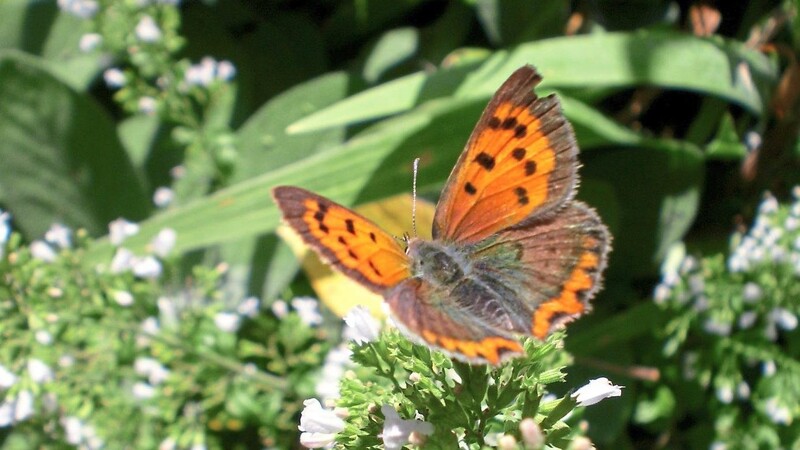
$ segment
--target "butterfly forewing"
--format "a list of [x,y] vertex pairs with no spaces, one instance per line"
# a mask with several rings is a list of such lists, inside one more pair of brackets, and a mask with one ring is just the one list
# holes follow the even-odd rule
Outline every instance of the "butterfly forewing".
[[282,186],[273,189],[273,196],[280,209],[286,222],[299,233],[303,240],[313,248],[330,264],[339,270],[377,293],[382,293],[388,288],[409,277],[408,260],[403,249],[395,239],[372,222],[353,211],[330,200],[299,188]]
[[577,148],[571,127],[562,114],[559,102],[553,95],[539,99],[531,90],[542,79],[532,67],[526,66],[517,70],[501,87],[490,102],[473,132],[442,193],[435,216],[433,234],[435,238],[462,243],[474,243],[508,227],[518,225],[531,218],[544,215],[560,206],[572,197],[577,176]]

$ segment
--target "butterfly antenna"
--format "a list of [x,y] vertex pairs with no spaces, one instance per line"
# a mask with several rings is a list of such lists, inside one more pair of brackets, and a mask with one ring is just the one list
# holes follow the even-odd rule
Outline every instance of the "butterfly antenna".
[[415,158],[413,162],[413,171],[412,194],[412,229],[414,237],[417,237],[416,220],[416,209],[417,187],[417,176],[420,158]]

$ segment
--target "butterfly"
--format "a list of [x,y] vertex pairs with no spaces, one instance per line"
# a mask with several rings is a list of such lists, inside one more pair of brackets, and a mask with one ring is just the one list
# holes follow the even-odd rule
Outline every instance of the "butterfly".
[[382,294],[398,327],[412,338],[470,363],[495,365],[524,353],[518,335],[527,335],[542,339],[589,309],[589,301],[600,286],[612,237],[594,209],[574,199],[578,182],[578,149],[572,127],[564,116],[555,94],[540,98],[532,91],[542,78],[532,66],[522,66],[504,82],[487,105],[443,189],[434,216],[431,241],[409,236],[400,241],[352,210],[301,188],[284,186],[273,188],[273,196],[286,222],[329,264],[374,292]]

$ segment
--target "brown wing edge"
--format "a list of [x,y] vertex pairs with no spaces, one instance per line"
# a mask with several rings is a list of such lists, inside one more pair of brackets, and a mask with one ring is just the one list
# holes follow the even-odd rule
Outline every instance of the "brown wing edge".
[[[584,248],[577,263],[562,286],[561,294],[542,303],[536,308],[532,321],[531,334],[539,339],[543,339],[554,331],[561,328],[567,323],[584,314],[591,311],[592,307],[590,300],[602,289],[604,279],[603,275],[608,263],[608,256],[611,250],[613,237],[595,209],[581,201],[572,201],[567,205],[585,216],[583,227],[585,233],[584,240]],[[585,286],[587,278],[591,282],[589,286]]]
[[303,240],[307,244],[328,264],[334,267],[339,271],[376,293],[383,294],[389,286],[379,285],[370,281],[356,270],[347,267],[339,263],[334,253],[311,234],[309,227],[303,219],[306,209],[303,204],[304,200],[310,198],[320,204],[342,208],[368,223],[377,230],[382,230],[375,223],[346,207],[326,198],[301,188],[290,186],[280,186],[272,188],[272,197],[283,214],[283,220],[297,232]]

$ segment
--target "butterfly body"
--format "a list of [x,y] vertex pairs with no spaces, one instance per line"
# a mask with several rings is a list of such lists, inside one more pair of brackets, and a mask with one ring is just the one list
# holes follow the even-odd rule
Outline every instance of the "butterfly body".
[[516,335],[530,335],[542,340],[554,329],[585,312],[599,284],[606,260],[611,237],[594,209],[573,199],[577,182],[577,148],[571,127],[564,118],[554,95],[539,99],[531,90],[541,79],[531,66],[518,69],[501,87],[486,108],[446,184],[435,212],[432,241],[409,237],[403,246],[371,221],[346,208],[316,194],[294,187],[275,187],[273,194],[287,222],[330,264],[372,290],[383,295],[398,326],[411,337],[468,362],[497,364],[524,351]]

